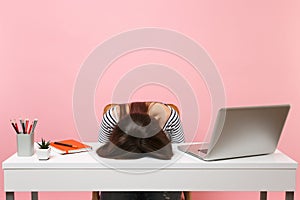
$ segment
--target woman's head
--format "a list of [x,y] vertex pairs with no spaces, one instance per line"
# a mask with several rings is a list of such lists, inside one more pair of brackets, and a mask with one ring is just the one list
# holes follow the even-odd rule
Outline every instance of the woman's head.
[[173,155],[172,149],[169,138],[166,135],[162,129],[161,129],[157,120],[144,113],[131,113],[132,114],[127,115],[122,118],[114,129],[110,137],[110,141],[103,146],[98,149],[97,152],[100,156],[110,158],[123,159],[138,158],[142,157],[147,156],[153,157],[161,159],[170,159]]

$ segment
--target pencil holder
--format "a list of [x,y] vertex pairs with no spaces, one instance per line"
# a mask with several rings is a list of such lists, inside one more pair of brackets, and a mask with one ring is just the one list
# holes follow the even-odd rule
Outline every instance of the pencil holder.
[[33,133],[29,134],[25,134],[19,133],[21,134],[17,134],[17,155],[20,156],[32,156],[34,153],[34,135]]

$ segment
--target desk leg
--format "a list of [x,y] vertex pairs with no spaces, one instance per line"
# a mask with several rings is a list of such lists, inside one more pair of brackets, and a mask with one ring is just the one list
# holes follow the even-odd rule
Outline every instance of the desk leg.
[[6,200],[14,200],[14,192],[6,192]]
[[267,200],[267,191],[261,191],[260,194],[260,200]]
[[38,200],[38,192],[31,192],[31,200]]
[[294,192],[292,191],[286,191],[285,199],[288,200],[294,200]]

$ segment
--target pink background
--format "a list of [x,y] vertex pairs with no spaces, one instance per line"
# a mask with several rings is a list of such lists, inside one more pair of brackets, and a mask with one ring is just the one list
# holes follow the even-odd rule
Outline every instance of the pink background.
[[[136,1],[87,1],[2,1],[0,3],[0,84],[1,98],[0,102],[1,162],[17,151],[15,134],[9,123],[9,119],[23,117],[38,118],[39,122],[35,139],[38,140],[42,137],[50,139],[78,138],[72,110],[72,98],[75,81],[82,63],[96,46],[118,33],[133,29],[145,27],[158,27],[177,31],[193,39],[205,48],[217,66],[224,83],[228,106],[252,105],[289,103],[292,107],[278,147],[282,151],[298,162],[300,161],[299,141],[300,97],[300,58],[299,54],[300,50],[300,2],[295,0],[287,1],[260,0],[244,1],[235,0],[213,1]],[[107,79],[119,80],[120,74],[116,73],[123,66],[134,66],[152,61],[173,66],[193,85],[198,83],[197,78],[193,79],[191,68],[177,57],[156,51],[145,52],[141,51],[124,57],[115,63],[115,68],[107,75]],[[257,199],[259,194],[255,192],[192,192],[193,199]],[[41,199],[90,199],[90,192],[79,193],[45,193],[40,193]],[[162,97],[162,101],[176,102],[176,98],[163,88],[145,87],[135,93],[133,99],[149,98],[145,91],[155,94],[155,89],[165,91],[166,95]],[[101,110],[108,101],[110,92],[98,89],[104,85],[100,82],[95,97],[95,107],[100,117]],[[270,192],[271,199],[283,199],[284,192]],[[0,174],[0,199],[4,199],[3,184],[3,170]],[[16,193],[18,199],[29,198],[29,193]],[[208,93],[204,95],[198,94],[207,103]],[[297,175],[297,190],[299,190],[299,171]],[[208,121],[207,117],[202,120],[204,124]],[[202,115],[210,116],[209,112]]]

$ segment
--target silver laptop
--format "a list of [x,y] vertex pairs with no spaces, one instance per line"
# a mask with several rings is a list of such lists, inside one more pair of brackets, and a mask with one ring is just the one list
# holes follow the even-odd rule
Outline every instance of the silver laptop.
[[219,110],[211,137],[209,143],[203,144],[195,144],[179,145],[177,149],[207,161],[241,157],[268,154],[273,153],[277,147],[279,139],[287,117],[291,105],[275,105],[273,106],[241,107],[231,108],[223,108]]

